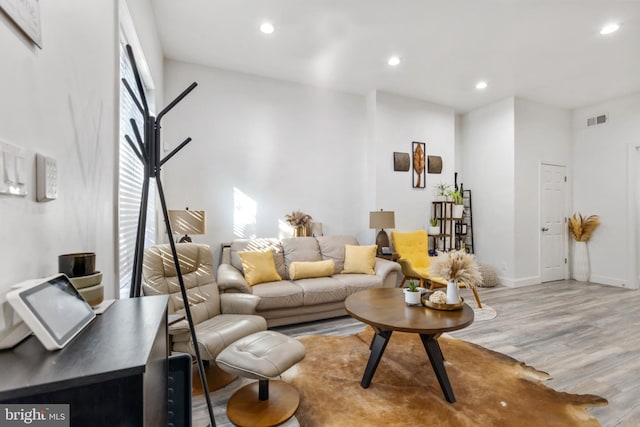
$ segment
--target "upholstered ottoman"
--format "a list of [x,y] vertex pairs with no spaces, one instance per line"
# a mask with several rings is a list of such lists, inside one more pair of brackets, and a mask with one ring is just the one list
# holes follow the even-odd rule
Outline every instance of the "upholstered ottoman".
[[258,382],[249,384],[236,391],[229,400],[227,406],[227,414],[230,421],[239,426],[274,426],[282,423],[293,416],[299,405],[299,393],[294,387],[282,381],[270,381],[271,378],[277,377],[305,357],[305,347],[297,340],[276,332],[267,330],[255,333],[236,341],[227,347],[217,356],[216,361],[220,368],[232,374],[258,380]]

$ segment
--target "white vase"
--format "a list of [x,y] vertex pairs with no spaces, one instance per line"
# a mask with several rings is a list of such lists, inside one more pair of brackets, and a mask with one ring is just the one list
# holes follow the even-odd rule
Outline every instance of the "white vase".
[[590,263],[588,250],[586,242],[575,242],[573,254],[573,278],[578,281],[588,281],[590,274]]
[[462,218],[464,213],[464,205],[453,205],[452,210],[452,217],[455,218]]
[[446,301],[447,304],[458,304],[460,301],[459,290],[458,283],[455,281],[449,280],[447,284]]
[[407,304],[416,305],[421,304],[421,294],[423,294],[419,291],[414,292],[407,290],[409,289],[404,289],[405,301]]
[[440,227],[438,226],[430,226],[428,232],[429,235],[432,236],[439,235],[440,233]]

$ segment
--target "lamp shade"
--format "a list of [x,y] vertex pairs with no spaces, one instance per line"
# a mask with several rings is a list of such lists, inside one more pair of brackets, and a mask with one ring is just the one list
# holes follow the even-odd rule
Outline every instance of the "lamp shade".
[[369,228],[374,229],[387,229],[395,227],[395,217],[393,211],[381,211],[374,211],[370,212],[370,217]]
[[170,221],[172,232],[178,234],[187,234],[197,235],[206,233],[206,211],[184,210],[169,210],[168,213]]

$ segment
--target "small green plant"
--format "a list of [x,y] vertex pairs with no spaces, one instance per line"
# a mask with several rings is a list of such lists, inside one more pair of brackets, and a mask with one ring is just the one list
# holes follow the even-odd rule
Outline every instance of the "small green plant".
[[449,195],[450,195],[452,201],[457,205],[462,205],[463,203],[463,197],[461,192],[457,190],[452,190],[454,191],[451,191]]
[[451,191],[451,185],[442,183],[438,183],[440,184],[434,185],[434,194],[435,196],[448,197]]
[[409,280],[408,285],[408,290],[411,292],[418,292],[418,288],[415,283],[414,280]]
[[431,226],[434,227],[436,227],[438,224],[438,220],[439,219],[431,217],[429,221]]

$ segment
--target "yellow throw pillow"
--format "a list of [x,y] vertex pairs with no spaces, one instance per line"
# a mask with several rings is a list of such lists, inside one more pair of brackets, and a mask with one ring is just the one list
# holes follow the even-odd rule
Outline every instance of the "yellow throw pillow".
[[345,255],[344,268],[342,272],[344,274],[368,274],[372,275],[375,274],[374,268],[375,266],[375,258],[377,249],[376,245],[363,246],[357,245],[347,245],[345,247]]
[[240,251],[238,254],[241,260],[245,279],[250,286],[266,282],[278,281],[282,280],[276,269],[275,263],[272,251]]
[[289,267],[289,275],[292,280],[308,278],[325,277],[332,276],[335,269],[334,261],[330,259],[330,260],[310,262],[292,262]]

